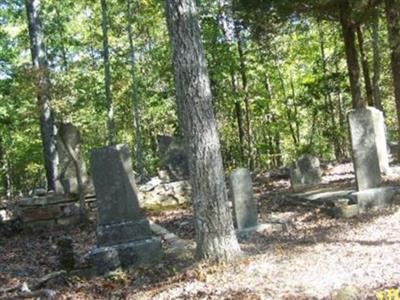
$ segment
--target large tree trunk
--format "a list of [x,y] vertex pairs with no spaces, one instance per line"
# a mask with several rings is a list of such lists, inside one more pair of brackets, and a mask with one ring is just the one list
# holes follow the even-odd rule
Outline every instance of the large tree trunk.
[[366,96],[367,102],[369,106],[373,106],[374,105],[373,100],[373,94],[371,81],[368,62],[364,48],[364,39],[362,30],[360,26],[357,26],[356,30],[357,34],[357,38],[359,46],[360,56],[361,62],[364,78],[365,89],[366,91]]
[[[396,107],[398,123],[398,142],[400,146],[400,0],[385,0],[385,6],[387,22],[389,43],[391,51],[391,63],[393,78],[394,90]],[[398,158],[400,158],[400,147],[399,149]]]
[[140,114],[140,101],[139,96],[137,90],[137,83],[135,69],[136,60],[135,55],[135,50],[133,42],[132,19],[132,5],[131,0],[127,0],[127,4],[128,34],[130,53],[131,72],[132,82],[131,86],[132,92],[133,123],[133,125],[135,132],[135,149],[136,169],[140,177],[143,177],[145,171],[144,166],[144,161],[143,148],[141,127],[140,123],[141,119]]
[[234,231],[231,213],[228,204],[219,139],[212,106],[212,97],[207,66],[205,58],[195,4],[195,0],[166,0],[167,22],[173,56],[174,75],[177,100],[181,107],[185,141],[188,150],[191,179],[193,191],[193,202],[197,249],[197,258],[202,259],[208,259],[214,261],[230,261],[241,253]]
[[107,14],[108,12],[106,0],[101,0],[102,22],[103,44],[103,49],[104,71],[105,94],[107,109],[107,121],[108,137],[108,141],[109,145],[114,145],[116,141],[116,135],[114,123],[114,116],[112,100],[111,89],[111,78],[109,56],[108,29],[108,18]]
[[349,76],[352,99],[353,108],[361,108],[366,106],[366,104],[362,97],[360,83],[360,71],[358,59],[358,55],[355,44],[355,27],[352,20],[351,12],[351,8],[349,4],[349,0],[345,0],[340,8],[340,23],[341,23],[344,42]]
[[383,108],[381,98],[380,87],[381,65],[380,45],[379,40],[379,15],[377,12],[371,25],[372,29],[372,37],[373,59],[373,75],[372,79],[373,91],[374,106],[378,108],[379,110],[383,111]]
[[50,94],[50,85],[48,65],[43,38],[42,28],[39,16],[40,8],[40,0],[26,0],[26,6],[32,58],[34,74],[37,90],[37,95],[40,118],[40,125],[44,157],[44,163],[46,172],[47,186],[48,190],[55,190],[56,185],[58,158],[56,146],[54,118],[50,106],[51,95]]

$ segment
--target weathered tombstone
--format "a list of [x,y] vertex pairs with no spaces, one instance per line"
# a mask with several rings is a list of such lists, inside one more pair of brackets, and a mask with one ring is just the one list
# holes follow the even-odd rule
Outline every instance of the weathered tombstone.
[[79,131],[72,123],[58,123],[57,148],[59,158],[58,175],[56,186],[57,193],[67,193],[78,194],[78,186],[77,173],[74,162],[69,153],[68,148],[73,152],[74,156],[78,159],[83,183],[87,187],[91,182],[87,174],[86,166],[81,155],[81,139]]
[[357,184],[358,191],[379,187],[381,183],[381,172],[387,172],[389,169],[387,149],[382,111],[369,107],[367,108],[360,108],[349,111],[348,116],[353,157],[353,161]]
[[168,176],[163,176],[164,178],[168,178],[173,181],[185,180],[189,178],[189,170],[187,153],[182,139],[177,137],[172,137],[168,136],[159,135],[157,136],[159,156],[160,154],[161,169],[168,171]]
[[293,190],[301,190],[307,188],[312,187],[321,183],[322,175],[318,158],[308,154],[305,154],[300,157],[292,166],[290,170],[290,179]]
[[104,273],[118,267],[125,267],[136,265],[148,264],[159,260],[161,256],[161,244],[159,239],[151,236],[151,231],[148,221],[141,215],[138,200],[136,187],[134,179],[131,160],[129,151],[127,145],[117,145],[93,150],[90,157],[92,173],[96,193],[97,205],[98,209],[97,240],[98,248],[91,252],[91,258],[99,273]]
[[237,229],[242,230],[248,228],[253,227],[257,225],[257,204],[254,197],[253,193],[253,189],[251,177],[250,173],[247,169],[243,168],[235,169],[230,176],[230,182],[231,196],[233,204],[233,210],[234,218],[236,225]]

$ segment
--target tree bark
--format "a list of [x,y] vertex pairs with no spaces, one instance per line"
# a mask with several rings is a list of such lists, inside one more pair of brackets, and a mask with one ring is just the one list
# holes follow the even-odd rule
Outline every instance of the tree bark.
[[373,75],[372,79],[373,91],[374,106],[383,112],[383,107],[381,97],[380,87],[381,67],[380,42],[379,44],[379,16],[377,12],[371,25],[372,29],[372,37],[373,59]]
[[[233,4],[231,0],[219,0],[219,4],[220,10],[219,20],[220,26],[224,35],[225,40],[228,46],[234,45],[235,41],[235,26],[233,16]],[[243,110],[241,106],[241,101],[238,97],[238,92],[236,71],[233,62],[230,65],[231,80],[232,90],[235,97],[235,104],[234,108],[237,125],[239,141],[240,163],[244,163],[244,143],[245,135],[243,123]]]
[[47,186],[47,190],[55,190],[57,174],[58,156],[56,147],[55,130],[53,115],[50,105],[51,96],[50,93],[50,85],[48,65],[43,38],[42,26],[39,15],[40,11],[40,0],[26,0],[26,7],[32,59],[35,80],[37,91],[37,96],[40,119],[40,126],[44,158],[44,164],[46,172]]
[[[393,80],[396,107],[398,126],[398,142],[400,146],[400,144],[400,0],[385,0],[385,9],[387,21],[388,34],[389,44],[391,52],[391,64]],[[399,148],[398,158],[400,158],[400,147]]]
[[133,42],[132,17],[132,5],[131,0],[127,0],[127,4],[128,34],[130,54],[131,73],[132,85],[131,83],[132,97],[133,125],[135,132],[135,156],[137,172],[141,178],[144,174],[145,176],[143,149],[142,137],[141,126],[141,118],[140,113],[141,105],[139,96],[137,90],[137,83],[135,69],[136,65],[135,50]]
[[250,98],[248,90],[248,83],[246,71],[246,65],[241,34],[239,27],[235,24],[234,28],[235,32],[235,35],[237,43],[237,47],[239,56],[239,60],[240,74],[242,81],[242,88],[244,95],[245,112],[246,128],[247,149],[248,161],[248,168],[253,171],[254,167],[254,156],[252,135],[253,135],[252,129],[251,118]]
[[234,260],[241,252],[233,227],[232,217],[228,204],[220,146],[216,123],[212,106],[212,97],[206,61],[196,12],[195,0],[166,0],[166,7],[167,22],[171,45],[177,101],[182,108],[184,128],[184,136],[188,152],[192,187],[193,191],[193,202],[197,249],[197,258],[220,262]]
[[[325,43],[323,31],[322,27],[320,22],[318,22],[318,29],[320,49],[321,58],[324,81],[327,85],[328,76],[328,72],[326,55],[325,50]],[[335,133],[336,127],[335,112],[333,104],[332,96],[331,95],[331,91],[324,88],[324,92],[325,104],[328,110],[330,119],[330,123],[331,131]],[[340,142],[337,138],[335,134],[330,134],[331,143],[332,143],[334,147],[335,157],[338,162],[341,157]]]
[[364,81],[366,93],[366,99],[369,106],[374,106],[373,98],[373,94],[371,80],[369,69],[368,61],[364,50],[364,39],[362,30],[360,26],[357,26],[356,30],[359,48],[361,64],[363,72],[364,77]]
[[103,50],[104,72],[105,96],[106,100],[107,112],[107,121],[108,137],[108,141],[109,145],[114,145],[116,142],[116,134],[114,122],[114,113],[112,101],[111,86],[111,77],[109,55],[108,28],[108,18],[107,14],[108,14],[107,4],[106,0],[101,0],[102,23],[103,43]]
[[366,104],[362,97],[360,85],[360,72],[358,59],[358,55],[355,44],[355,27],[352,21],[351,8],[349,4],[349,0],[345,0],[340,8],[340,23],[341,23],[344,42],[345,47],[346,57],[350,82],[350,86],[352,98],[352,102],[353,108],[361,108],[366,106]]

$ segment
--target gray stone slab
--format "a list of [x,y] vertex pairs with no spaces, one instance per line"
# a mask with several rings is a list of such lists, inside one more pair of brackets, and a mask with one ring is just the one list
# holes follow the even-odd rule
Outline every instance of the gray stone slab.
[[[369,108],[362,108],[349,111],[348,116],[353,157],[353,161],[355,172],[358,190],[364,190],[378,187],[381,183],[381,164],[383,169],[386,164],[384,157],[384,148],[386,148],[386,142],[382,143],[382,123],[381,112],[373,108],[367,107]],[[378,142],[383,144],[378,146]]]
[[233,206],[233,212],[236,225],[239,230],[241,230],[249,227],[253,227],[257,225],[257,204],[253,194],[253,188],[252,183],[251,176],[248,170],[244,168],[241,168],[234,170],[230,176],[230,181],[231,195]]
[[131,159],[128,147],[125,145],[117,145],[93,150],[92,149],[90,157],[93,182],[95,187],[98,211],[98,224],[103,225],[129,221],[135,221],[142,218],[140,212],[136,186],[133,173]]
[[386,130],[384,120],[383,112],[373,107],[369,108],[372,112],[375,135],[375,140],[376,144],[379,163],[381,173],[387,174],[390,170],[389,163],[389,150],[387,144],[386,134]]
[[112,246],[96,248],[89,253],[89,261],[96,269],[98,274],[103,274],[118,268],[121,267],[123,268],[149,265],[158,262],[162,259],[161,244],[161,240],[158,238],[153,237],[153,238]]
[[320,164],[319,159],[311,155],[306,154],[301,156],[292,166],[290,169],[290,180],[292,188],[296,191],[301,190],[312,187],[321,183],[322,179],[322,173],[320,168]]
[[98,225],[96,230],[97,238],[97,242],[98,246],[109,246],[139,240],[146,239],[151,237],[151,232],[149,223],[146,219],[142,219],[138,221],[131,221],[112,224],[104,225]]
[[370,189],[357,192],[353,193],[353,195],[357,201],[360,213],[365,212],[369,209],[375,207],[384,207],[392,203],[394,196],[399,193],[399,189],[394,187],[383,187]]

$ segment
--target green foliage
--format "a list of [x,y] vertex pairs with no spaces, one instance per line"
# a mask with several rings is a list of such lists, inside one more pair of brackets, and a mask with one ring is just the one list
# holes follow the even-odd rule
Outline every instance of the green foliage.
[[[342,39],[336,22],[320,20],[321,14],[293,14],[293,10],[302,13],[301,6],[293,7],[294,1],[249,1],[256,9],[234,14],[242,44],[243,56],[239,54],[237,41],[227,42],[219,22],[221,10],[216,1],[203,1],[200,11],[203,39],[206,51],[225,165],[229,169],[247,162],[248,148],[240,144],[237,113],[238,106],[243,114],[242,119],[244,130],[248,129],[245,116],[249,113],[251,136],[244,136],[244,145],[250,137],[257,168],[269,168],[288,163],[302,153],[313,153],[327,160],[348,157],[347,127],[345,113],[351,107]],[[101,14],[99,1],[43,0],[41,14],[51,74],[52,92],[52,105],[57,121],[70,121],[81,129],[84,145],[83,151],[86,158],[90,149],[106,144],[106,112],[103,82],[103,62],[101,58]],[[44,175],[36,98],[30,71],[29,43],[26,25],[25,7],[21,1],[7,0],[0,5],[0,122],[1,177],[7,170],[12,176],[16,190],[26,191],[36,185],[44,185]],[[156,172],[158,160],[156,134],[178,134],[179,128],[176,112],[170,54],[162,1],[133,0],[134,11],[133,22],[134,45],[136,53],[136,90],[141,101],[141,121],[146,168],[151,173]],[[135,138],[131,96],[131,81],[126,10],[126,2],[121,0],[108,0],[110,27],[109,33],[113,99],[118,143],[129,143],[133,151]],[[386,40],[386,24],[381,21],[382,73],[382,93],[389,134],[396,135],[388,50]],[[371,34],[365,29],[366,44],[371,42]],[[368,60],[372,60],[371,47],[366,46]],[[247,87],[243,86],[242,75],[247,76]],[[321,0],[311,4],[321,7]],[[249,107],[244,104],[247,96]],[[243,159],[240,153],[245,148]],[[320,47],[324,48],[324,59]]]

